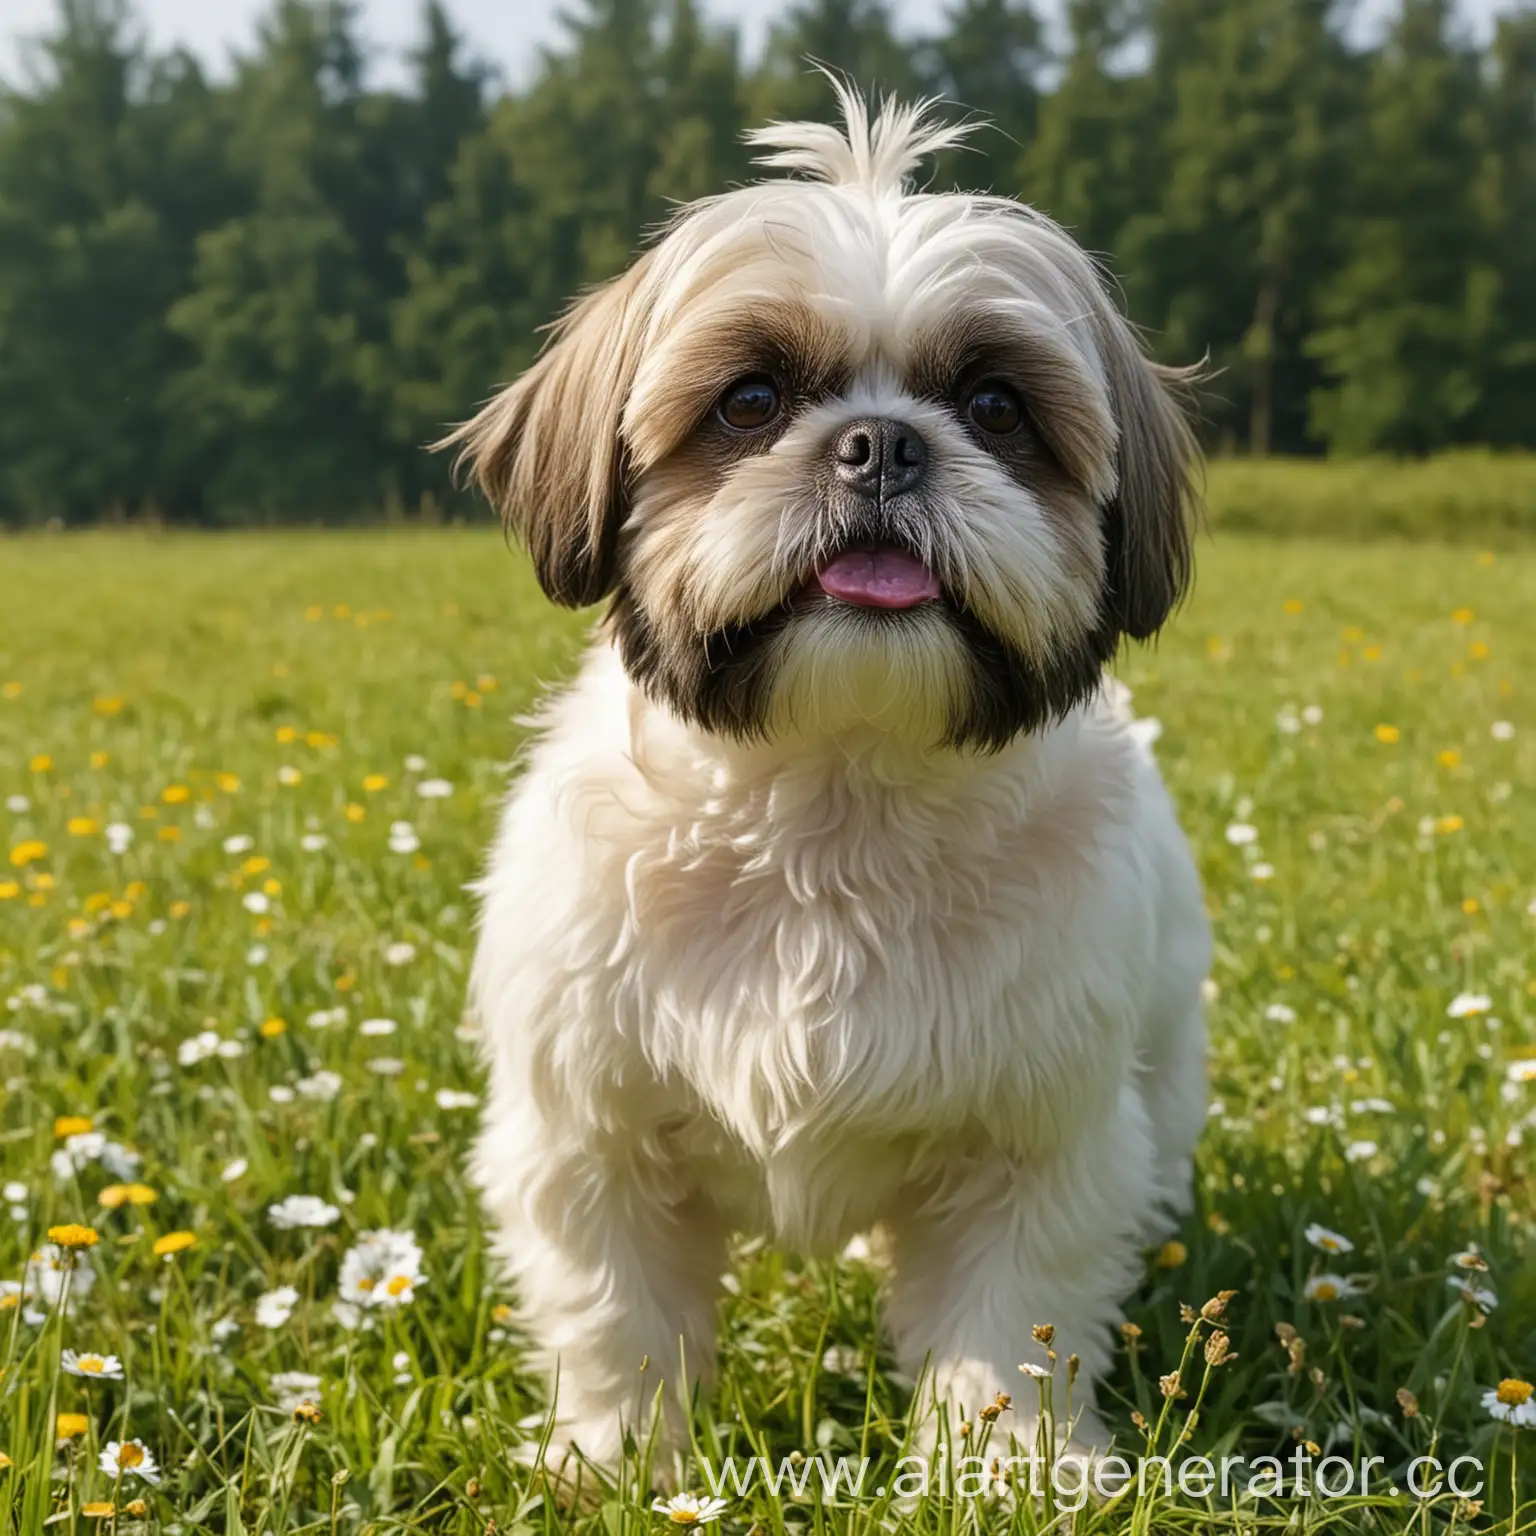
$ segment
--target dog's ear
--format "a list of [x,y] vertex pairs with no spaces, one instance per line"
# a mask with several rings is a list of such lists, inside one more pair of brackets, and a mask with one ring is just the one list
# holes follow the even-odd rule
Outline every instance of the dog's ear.
[[598,601],[614,588],[618,533],[627,510],[626,462],[619,426],[638,362],[640,340],[649,306],[645,299],[648,258],[643,258],[625,273],[580,299],[558,323],[545,350],[527,372],[436,446],[457,448],[456,468],[468,470],[507,527],[528,548],[539,582],[550,599],[574,608]]
[[1112,408],[1118,428],[1116,491],[1106,507],[1107,617],[1121,632],[1143,641],[1157,632],[1189,588],[1192,570],[1192,545],[1199,504],[1199,453],[1184,403],[1200,371],[1169,369],[1149,360],[1134,333],[1111,303],[1103,348]]

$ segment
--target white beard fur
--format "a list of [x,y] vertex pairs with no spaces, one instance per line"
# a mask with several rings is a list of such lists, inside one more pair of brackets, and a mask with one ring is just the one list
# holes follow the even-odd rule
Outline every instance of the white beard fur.
[[[901,1369],[929,1373],[918,1416],[943,1403],[952,1426],[1020,1383],[1018,1364],[1040,1358],[1031,1325],[1054,1324],[1058,1356],[1081,1356],[1080,1403],[1109,1363],[1120,1301],[1137,1280],[1141,1252],[1190,1201],[1191,1155],[1206,1113],[1201,992],[1211,947],[1194,863],[1154,764],[1122,707],[1103,696],[993,755],[907,751],[890,735],[785,738],[749,747],[702,733],[647,700],[600,640],[574,683],[551,702],[507,805],[486,878],[471,997],[488,1053],[491,1092],[474,1166],[530,1334],[559,1385],[552,1464],[570,1448],[612,1470],[627,1426],[643,1436],[659,1382],[667,1382],[662,1448],[684,1444],[688,1394],[712,1378],[717,1297],[731,1232],[751,1228],[801,1251],[830,1252],[879,1223],[893,1262],[886,1316]],[[1108,1437],[1089,1407],[1076,1425],[1074,1449],[1102,1450]],[[1034,1432],[1021,1411],[1014,1431],[1026,1445]]]

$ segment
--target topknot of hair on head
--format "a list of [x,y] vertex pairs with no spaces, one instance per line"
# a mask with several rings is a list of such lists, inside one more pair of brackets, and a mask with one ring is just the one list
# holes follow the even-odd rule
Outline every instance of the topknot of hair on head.
[[814,122],[775,123],[747,134],[748,144],[771,152],[757,157],[758,164],[799,173],[830,185],[859,186],[876,193],[902,191],[906,176],[926,158],[964,143],[975,127],[974,123],[944,124],[934,116],[935,100],[921,100],[905,104],[886,99],[872,119],[868,103],[853,85],[823,69],[837,97],[843,121],[842,127]]

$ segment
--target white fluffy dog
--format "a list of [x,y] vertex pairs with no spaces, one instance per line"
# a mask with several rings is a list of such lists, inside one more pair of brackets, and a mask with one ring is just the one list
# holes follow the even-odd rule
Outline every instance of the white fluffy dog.
[[[664,1378],[663,1444],[679,1444],[689,1392],[712,1376],[717,1296],[732,1232],[757,1229],[800,1251],[828,1253],[878,1223],[892,1255],[887,1320],[903,1369],[931,1368],[919,1415],[967,1416],[1018,1384],[1034,1324],[1055,1324],[1057,1353],[1081,1356],[1080,1402],[1108,1362],[1118,1302],[1137,1279],[1140,1249],[1187,1200],[1205,1098],[1200,988],[1210,954],[1197,873],[1154,765],[1100,685],[1121,637],[1153,635],[1188,584],[1193,447],[1181,412],[1079,248],[1049,220],[1005,198],[913,192],[906,179],[922,158],[962,139],[917,108],[887,106],[875,121],[845,92],[846,128],[781,124],[754,135],[783,176],[688,207],[627,273],[579,301],[535,366],[450,439],[531,553],[543,589],[559,603],[612,602],[576,680],[548,704],[490,857],[471,997],[487,1041],[492,1091],[474,1165],[533,1338],[558,1376],[556,1459],[571,1448],[611,1468],[628,1428],[643,1436]],[[1082,1449],[1106,1440],[1090,1408],[1075,1431]]]

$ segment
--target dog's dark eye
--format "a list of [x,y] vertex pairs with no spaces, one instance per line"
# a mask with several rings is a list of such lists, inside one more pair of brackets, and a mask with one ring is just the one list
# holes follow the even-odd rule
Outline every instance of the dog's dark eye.
[[782,405],[779,393],[772,380],[762,377],[752,377],[737,381],[725,391],[717,408],[718,415],[729,426],[740,431],[753,431],[769,425],[779,414]]
[[1017,430],[1022,423],[1024,416],[1022,403],[1017,392],[1007,385],[997,381],[986,381],[973,390],[966,404],[966,411],[971,421],[988,433],[999,435],[1009,434]]

